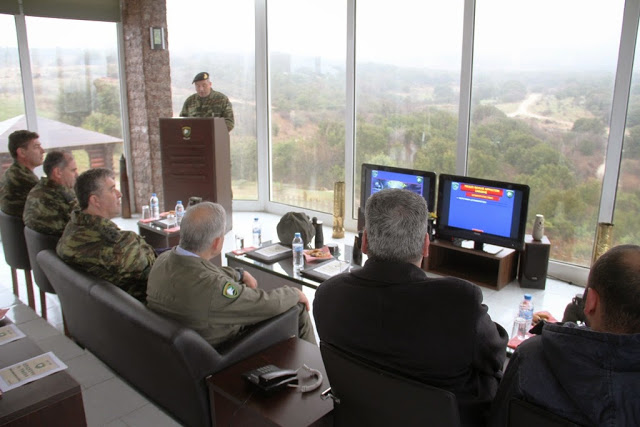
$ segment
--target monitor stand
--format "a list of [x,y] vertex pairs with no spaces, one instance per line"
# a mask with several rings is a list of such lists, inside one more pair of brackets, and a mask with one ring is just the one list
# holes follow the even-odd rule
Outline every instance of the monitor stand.
[[470,245],[466,248],[447,241],[437,239],[429,246],[429,256],[423,260],[423,269],[440,275],[458,277],[492,289],[498,290],[516,278],[518,252],[512,249],[496,247],[500,249],[496,255],[486,252],[487,248],[494,245],[485,245],[482,250],[476,250],[474,245]]

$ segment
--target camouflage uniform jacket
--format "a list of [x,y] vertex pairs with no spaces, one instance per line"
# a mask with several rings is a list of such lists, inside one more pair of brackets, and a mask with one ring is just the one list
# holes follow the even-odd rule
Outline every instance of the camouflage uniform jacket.
[[24,209],[23,218],[25,226],[44,234],[60,236],[63,232],[73,210],[77,209],[78,203],[76,196],[73,190],[61,185],[46,177],[42,177],[38,183],[30,192],[27,198]]
[[219,117],[224,118],[229,132],[234,128],[234,117],[232,105],[227,96],[211,89],[211,93],[206,97],[202,98],[197,93],[190,96],[186,99],[180,114],[181,117]]
[[30,191],[38,182],[38,177],[27,167],[15,161],[7,170],[0,180],[0,208],[5,214],[22,217],[24,208],[25,202]]
[[150,273],[147,290],[147,304],[150,309],[160,314],[173,319],[197,332],[208,342],[214,346],[238,336],[248,327],[282,313],[297,305],[299,299],[298,292],[293,288],[285,286],[268,291],[253,289],[237,281],[238,273],[231,267],[219,267],[200,257],[179,255],[175,247],[159,256]]
[[74,211],[57,245],[57,253],[62,260],[100,278],[104,279],[121,288],[142,302],[145,300],[147,278],[156,257],[154,250],[143,238],[134,232],[120,230],[117,225],[108,219],[78,211]]

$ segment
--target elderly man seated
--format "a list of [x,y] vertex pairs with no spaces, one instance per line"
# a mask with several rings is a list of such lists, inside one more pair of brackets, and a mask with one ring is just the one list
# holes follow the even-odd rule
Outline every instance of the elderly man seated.
[[226,219],[224,209],[217,203],[205,202],[190,207],[186,212],[181,224],[179,246],[165,252],[158,257],[150,273],[147,288],[147,304],[150,309],[175,320],[196,331],[213,346],[238,337],[251,326],[282,313],[297,305],[299,309],[299,337],[315,344],[315,336],[308,313],[309,301],[299,289],[285,286],[267,292],[259,289],[256,280],[248,272],[238,271],[229,267],[218,267],[208,261],[222,252]]

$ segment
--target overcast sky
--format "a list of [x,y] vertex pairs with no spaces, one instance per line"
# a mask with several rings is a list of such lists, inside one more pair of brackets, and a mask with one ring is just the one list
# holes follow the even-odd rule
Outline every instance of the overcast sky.
[[[621,26],[624,0],[478,0],[476,10],[475,69],[499,69],[532,70],[556,69],[615,70]],[[459,69],[462,36],[463,0],[393,0],[364,0],[357,3],[357,60],[444,69]],[[252,52],[255,40],[253,0],[167,0],[170,49],[175,52],[185,52],[195,49],[202,51]],[[329,60],[344,61],[346,49],[346,0],[268,0],[270,49],[296,55],[319,56]],[[27,17],[27,24],[30,48],[68,46],[102,48],[114,46],[115,25],[109,23],[61,20]],[[0,46],[15,46],[15,29],[12,16],[0,14]]]

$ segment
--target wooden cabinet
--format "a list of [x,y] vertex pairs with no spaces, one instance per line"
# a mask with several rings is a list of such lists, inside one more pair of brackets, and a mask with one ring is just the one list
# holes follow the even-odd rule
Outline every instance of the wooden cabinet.
[[519,254],[516,250],[504,248],[494,255],[478,250],[462,248],[445,241],[435,240],[430,244],[428,257],[423,260],[423,267],[425,271],[445,276],[451,276],[467,280],[478,285],[497,290],[503,287],[516,278]]

